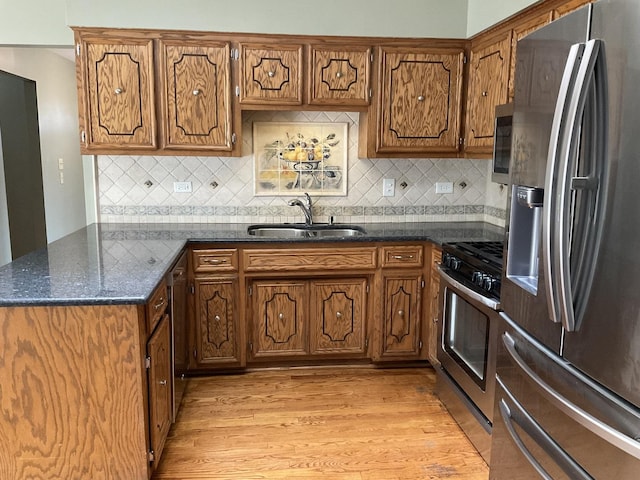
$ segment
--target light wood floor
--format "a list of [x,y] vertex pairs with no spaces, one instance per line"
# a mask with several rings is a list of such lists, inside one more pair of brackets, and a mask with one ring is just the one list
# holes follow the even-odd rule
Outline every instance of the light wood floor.
[[172,429],[154,480],[223,479],[291,479],[382,480],[446,479],[487,480],[489,469],[434,394],[435,379],[433,369],[314,368],[264,371],[235,375],[191,378],[177,421]]

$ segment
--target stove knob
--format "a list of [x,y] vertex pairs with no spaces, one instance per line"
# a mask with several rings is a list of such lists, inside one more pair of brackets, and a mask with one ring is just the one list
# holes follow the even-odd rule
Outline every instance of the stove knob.
[[485,275],[485,278],[484,278],[482,287],[487,291],[491,291],[495,283],[495,279],[489,275]]
[[483,281],[483,273],[479,271],[474,271],[472,275],[472,280],[471,278],[472,283],[476,285],[481,286]]
[[447,253],[444,253],[442,257],[442,264],[447,267],[450,267],[451,257],[451,255]]
[[451,268],[455,271],[459,270],[460,269],[462,264],[461,260],[455,257],[452,257],[451,262]]

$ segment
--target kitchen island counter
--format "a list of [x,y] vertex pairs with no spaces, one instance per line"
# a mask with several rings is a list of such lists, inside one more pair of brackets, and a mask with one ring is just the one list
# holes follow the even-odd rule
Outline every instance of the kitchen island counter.
[[[244,244],[281,243],[318,243],[317,238],[293,238],[279,239],[252,236],[247,233],[248,224],[92,224],[49,244],[46,248],[30,253],[0,268],[0,306],[144,304],[148,301],[153,291],[188,243],[240,243]],[[367,234],[356,237],[333,237],[320,240],[324,242],[366,242],[431,241],[439,245],[454,241],[502,241],[504,228],[483,222],[412,222],[408,223],[361,223]]]

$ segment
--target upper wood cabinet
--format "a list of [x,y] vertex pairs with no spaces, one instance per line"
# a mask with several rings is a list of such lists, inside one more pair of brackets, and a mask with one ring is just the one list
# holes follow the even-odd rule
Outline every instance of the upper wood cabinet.
[[379,49],[380,65],[379,99],[375,125],[376,135],[375,152],[369,152],[370,156],[389,152],[414,154],[437,153],[455,153],[459,150],[463,62],[464,53],[463,49],[440,49],[393,47],[383,47]]
[[372,60],[370,47],[348,46],[337,48],[311,45],[310,49],[309,84],[310,89],[309,98],[309,103],[313,105],[328,105],[365,106],[369,105],[370,95],[370,67]]
[[82,134],[82,140],[88,151],[93,148],[128,147],[147,150],[155,150],[157,143],[154,86],[153,53],[153,42],[149,39],[130,38],[108,39],[97,37],[87,37],[82,39],[82,47],[79,51],[83,58],[77,64],[85,66],[80,73],[83,83],[79,100]]
[[492,154],[494,128],[495,106],[507,102],[508,79],[510,68],[511,29],[509,32],[491,40],[487,43],[472,45],[470,53],[466,110],[465,137],[465,152],[485,154]]
[[271,104],[284,105],[302,105],[303,80],[302,73],[303,45],[239,43],[239,87],[240,103],[244,105],[267,105]]
[[229,43],[223,42],[189,42],[181,40],[161,40],[159,44],[163,88],[162,93],[164,145],[167,148],[183,148],[231,151],[232,141],[230,51]]
[[122,154],[141,153],[151,155],[230,155],[236,153],[234,141],[239,120],[234,118],[231,91],[230,45],[226,42],[216,41],[206,34],[183,35],[179,33],[139,30],[75,29],[78,59],[77,64],[79,120],[82,154]]
[[556,19],[568,14],[580,8],[589,3],[592,3],[593,0],[567,0],[553,9],[553,19]]

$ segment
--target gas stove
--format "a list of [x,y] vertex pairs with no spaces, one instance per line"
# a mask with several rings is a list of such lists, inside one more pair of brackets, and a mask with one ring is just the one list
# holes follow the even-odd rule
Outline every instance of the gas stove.
[[502,268],[503,243],[494,241],[478,242],[456,242],[443,245],[442,266],[452,277],[479,293],[496,300],[500,300],[500,292]]

